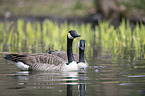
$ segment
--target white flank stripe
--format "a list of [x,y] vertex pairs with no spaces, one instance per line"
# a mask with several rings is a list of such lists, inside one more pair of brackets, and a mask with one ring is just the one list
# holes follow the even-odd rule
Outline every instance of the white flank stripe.
[[28,70],[29,66],[25,64],[22,62],[14,62],[15,65],[22,70]]

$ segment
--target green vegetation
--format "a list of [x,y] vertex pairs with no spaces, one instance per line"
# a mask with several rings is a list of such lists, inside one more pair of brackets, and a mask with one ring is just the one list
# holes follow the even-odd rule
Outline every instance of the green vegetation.
[[137,25],[133,28],[132,29],[129,23],[129,21],[125,21],[123,18],[121,25],[118,28],[114,29],[114,26],[110,26],[109,23],[110,22],[103,21],[105,22],[100,22],[98,27],[97,25],[95,30],[98,35],[97,36],[96,34],[97,38],[101,38],[98,40],[100,41],[102,45],[102,49],[105,51],[107,49],[109,49],[111,51],[112,55],[122,55],[124,54],[128,56],[134,55],[132,56],[138,57],[142,56],[144,54],[145,46],[145,32],[144,34],[145,26],[141,23],[137,23]]
[[77,47],[79,40],[80,39],[85,38],[89,48],[91,40],[93,40],[93,34],[91,34],[95,32],[89,32],[92,31],[90,23],[85,25],[83,24],[79,26],[74,26],[73,24],[69,24],[69,25],[66,23],[59,25],[57,23],[46,20],[43,23],[41,28],[40,22],[36,22],[32,23],[30,22],[24,23],[24,20],[20,19],[15,22],[4,23],[0,22],[0,34],[2,34],[1,37],[0,44],[1,48],[0,51],[19,52],[26,52],[24,51],[33,52],[44,52],[48,49],[55,50],[65,50],[66,48],[66,36],[69,30],[74,29],[80,34],[82,35],[81,38],[75,40],[74,43],[74,48],[75,52],[78,51],[78,47]]
[[73,46],[74,52],[78,52],[78,48],[77,46],[80,39],[85,39],[87,44],[87,48],[86,52],[92,52],[94,47],[97,46],[101,46],[102,51],[112,52],[111,53],[111,55],[120,55],[124,54],[128,55],[132,55],[136,57],[139,57],[143,55],[145,50],[145,27],[142,23],[138,23],[133,29],[130,26],[129,21],[125,21],[123,18],[121,25],[117,28],[116,29],[106,21],[101,21],[99,22],[99,26],[96,26],[95,29],[92,29],[91,24],[86,24],[76,25],[64,23],[59,25],[56,23],[49,20],[45,20],[42,25],[42,28],[39,22],[32,22],[34,23],[28,22],[24,23],[24,20],[20,19],[15,22],[7,22],[9,23],[0,22],[0,35],[1,33],[0,37],[0,51],[3,52],[3,51],[16,52],[45,52],[49,49],[54,50],[66,50],[66,36],[68,31],[72,29],[76,30],[78,33],[82,35],[81,38],[76,38],[78,39],[74,40],[74,44]]

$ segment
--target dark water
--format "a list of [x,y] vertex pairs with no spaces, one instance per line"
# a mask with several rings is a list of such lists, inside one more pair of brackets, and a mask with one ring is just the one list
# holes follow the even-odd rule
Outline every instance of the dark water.
[[49,96],[145,96],[145,64],[144,59],[131,60],[120,58],[116,58],[112,59],[112,57],[108,55],[101,55],[95,56],[88,55],[88,60],[89,66],[85,73],[72,72],[68,73],[62,73],[36,72],[18,71],[20,70],[15,67],[15,65],[3,59],[3,55],[1,53],[0,58],[0,96],[44,96],[42,95]]

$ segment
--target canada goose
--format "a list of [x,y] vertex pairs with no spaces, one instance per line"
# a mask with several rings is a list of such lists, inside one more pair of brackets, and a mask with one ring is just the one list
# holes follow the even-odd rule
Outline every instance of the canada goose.
[[79,69],[83,69],[87,67],[88,65],[89,64],[85,61],[84,56],[84,52],[86,45],[85,40],[80,40],[79,45],[78,43],[79,49],[79,60],[78,65]]
[[73,39],[77,37],[79,37],[82,35],[78,35],[76,31],[74,30],[72,30],[68,32],[67,39],[67,51],[68,63],[63,59],[57,56],[50,54],[45,54],[47,53],[41,54],[43,53],[39,54],[9,54],[4,57],[4,58],[8,60],[13,61],[14,64],[22,70],[27,70],[44,71],[67,71],[78,70],[78,66],[76,62],[74,60],[72,48]]

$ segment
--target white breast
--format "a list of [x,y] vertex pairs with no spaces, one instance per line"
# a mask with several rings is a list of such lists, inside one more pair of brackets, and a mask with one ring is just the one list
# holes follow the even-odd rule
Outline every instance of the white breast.
[[78,64],[78,68],[81,69],[86,69],[88,67],[86,63],[82,62],[79,62]]
[[74,61],[70,63],[68,64],[70,65],[64,64],[62,67],[62,71],[77,71],[78,69],[78,64]]

